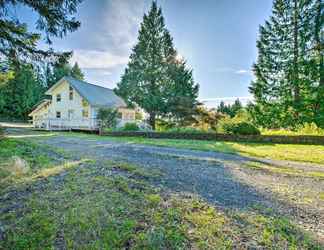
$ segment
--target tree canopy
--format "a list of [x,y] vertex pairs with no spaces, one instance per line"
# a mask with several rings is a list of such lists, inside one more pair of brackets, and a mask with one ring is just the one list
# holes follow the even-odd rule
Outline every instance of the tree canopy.
[[[48,57],[66,56],[68,54],[56,53],[52,50],[43,50],[38,48],[37,43],[43,37],[49,45],[52,41],[52,37],[59,37],[61,38],[69,32],[73,32],[80,26],[80,22],[75,19],[74,15],[77,10],[77,6],[82,0],[66,0],[54,1],[48,0],[38,1],[16,0],[2,0],[0,3],[0,54],[1,58],[20,59],[38,59]],[[29,8],[39,15],[35,28],[38,32],[33,31],[15,15],[15,11],[13,11],[17,6]]]

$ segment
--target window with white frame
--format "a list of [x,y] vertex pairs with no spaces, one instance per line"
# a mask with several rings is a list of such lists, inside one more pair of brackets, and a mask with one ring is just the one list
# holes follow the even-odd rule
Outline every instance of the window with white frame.
[[56,113],[56,118],[61,118],[61,113],[62,112],[58,111]]
[[57,94],[56,97],[56,102],[61,102],[61,94]]

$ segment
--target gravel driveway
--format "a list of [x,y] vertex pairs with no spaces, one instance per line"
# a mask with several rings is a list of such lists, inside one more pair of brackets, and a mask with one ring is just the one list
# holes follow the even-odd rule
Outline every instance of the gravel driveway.
[[281,166],[299,169],[309,169],[324,172],[324,167],[315,165],[258,159],[254,159],[236,155],[213,152],[200,151],[143,145],[113,141],[106,138],[80,138],[73,136],[62,135],[40,140],[42,143],[61,148],[75,155],[95,159],[99,161],[110,160],[121,161],[136,164],[148,171],[157,170],[162,173],[161,177],[155,179],[153,184],[168,192],[182,192],[196,195],[221,208],[227,210],[233,209],[246,210],[259,205],[271,209],[272,213],[288,216],[292,220],[307,230],[315,233],[322,242],[324,238],[324,202],[320,199],[316,199],[311,202],[303,202],[306,198],[315,196],[324,192],[324,179],[318,179],[270,173],[266,171],[257,171],[243,165],[249,162],[262,162],[274,166]]
[[[37,142],[60,148],[72,154],[76,158],[89,158],[98,161],[113,160],[135,164],[149,172],[160,172],[161,176],[152,179],[153,184],[166,192],[180,192],[195,195],[222,209],[229,211],[234,210],[243,211],[253,209],[257,206],[270,209],[262,209],[264,213],[287,216],[291,220],[305,229],[315,234],[317,239],[324,242],[324,200],[322,196],[324,192],[324,179],[312,178],[301,175],[289,175],[247,167],[248,163],[266,164],[273,168],[282,167],[300,171],[309,171],[324,172],[324,167],[308,163],[301,163],[250,158],[232,154],[152,146],[121,142],[117,142],[106,137],[81,137],[65,134],[48,137],[37,136]],[[19,136],[24,135],[31,136],[35,133],[30,130],[16,128],[7,130],[10,134]]]

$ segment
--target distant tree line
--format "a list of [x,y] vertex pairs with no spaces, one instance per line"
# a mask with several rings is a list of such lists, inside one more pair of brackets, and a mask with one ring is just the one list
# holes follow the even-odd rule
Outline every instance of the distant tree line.
[[217,111],[220,113],[230,116],[231,118],[235,116],[243,107],[242,104],[239,99],[236,99],[234,103],[232,104],[225,104],[224,100],[223,102],[222,100],[217,108]]

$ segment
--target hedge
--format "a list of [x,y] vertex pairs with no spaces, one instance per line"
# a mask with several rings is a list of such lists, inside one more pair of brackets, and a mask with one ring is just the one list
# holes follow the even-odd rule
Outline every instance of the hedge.
[[207,133],[190,133],[168,132],[159,132],[125,131],[114,131],[112,132],[105,132],[101,135],[109,136],[124,137],[141,137],[146,138],[169,139],[178,139],[201,140],[228,141],[231,142],[245,142],[268,143],[293,144],[303,144],[324,145],[324,136],[296,136],[274,135],[231,135],[227,134]]

